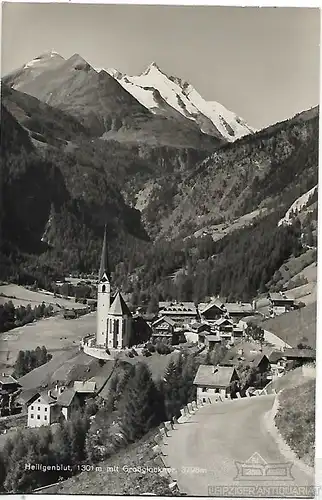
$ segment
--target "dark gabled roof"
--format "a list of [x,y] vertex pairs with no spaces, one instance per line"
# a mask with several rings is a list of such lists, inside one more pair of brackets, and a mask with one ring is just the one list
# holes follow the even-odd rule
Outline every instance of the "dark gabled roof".
[[266,355],[262,353],[258,353],[254,358],[251,363],[252,365],[252,367],[258,367],[261,362],[265,357],[268,361],[268,359]]
[[165,322],[169,324],[170,326],[174,326],[175,325],[175,321],[174,321],[170,318],[165,316],[161,316],[163,317],[157,319],[156,321],[152,323],[152,327],[161,322]]
[[226,310],[225,309],[224,304],[218,299],[216,299],[203,306],[200,310],[200,314],[203,314],[214,307],[222,311]]
[[122,316],[126,315],[127,316],[132,316],[132,315],[122,296],[120,292],[118,292],[115,297],[110,308],[109,313],[111,315]]
[[193,383],[200,386],[217,387],[225,388],[229,386],[231,382],[233,376],[235,372],[235,367],[217,366],[215,367],[211,365],[200,365],[199,367]]
[[240,313],[244,314],[253,312],[253,309],[252,304],[248,303],[225,303],[225,307],[228,313],[231,314],[240,314]]
[[39,395],[39,391],[36,389],[29,389],[24,391],[23,391],[19,394],[18,399],[22,404],[26,404],[27,405],[35,400]]
[[48,391],[45,391],[40,393],[40,398],[46,402],[48,404],[53,404],[57,403],[57,399],[56,397],[52,397],[52,395],[50,395],[49,396]]
[[105,225],[104,231],[104,235],[102,249],[98,279],[99,283],[101,281],[104,276],[103,282],[105,280],[106,282],[106,277],[109,281],[110,277],[110,273],[108,260],[107,239],[107,234],[106,227]]
[[296,349],[288,348],[283,350],[283,357],[302,358],[312,359],[312,360],[316,359],[316,351],[312,349]]
[[74,389],[66,389],[58,396],[57,400],[57,404],[61,406],[66,407],[70,406],[73,400],[76,395],[76,393]]
[[219,318],[218,320],[214,321],[214,326],[220,326],[225,323],[229,323],[229,325],[233,326],[234,324],[232,320],[228,318]]
[[270,362],[271,363],[275,364],[276,363],[283,358],[283,352],[281,351],[273,351],[269,354],[268,358]]

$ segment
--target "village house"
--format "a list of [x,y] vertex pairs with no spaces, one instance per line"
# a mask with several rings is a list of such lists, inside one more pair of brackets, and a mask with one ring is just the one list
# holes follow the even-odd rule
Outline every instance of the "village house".
[[225,307],[227,316],[231,319],[236,323],[237,323],[243,318],[247,316],[250,316],[254,312],[252,304],[248,303],[237,302],[235,303],[225,303]]
[[208,323],[204,323],[196,322],[190,325],[190,331],[197,334],[198,335],[206,332],[210,333],[211,329],[211,327]]
[[259,349],[252,348],[247,342],[240,345],[237,345],[228,351],[223,359],[220,363],[221,366],[232,366],[230,367],[247,366],[257,369],[259,373],[263,374],[271,371],[270,361],[268,356]]
[[227,340],[231,340],[233,336],[233,334],[234,324],[232,320],[227,318],[220,318],[213,323],[212,328],[213,326],[213,331],[217,333],[222,339]]
[[86,399],[91,398],[93,398],[96,394],[97,387],[95,386],[97,385],[95,381],[82,381],[76,380],[78,381],[74,381],[74,383],[73,388],[76,393],[78,397],[79,403],[84,404]]
[[256,354],[252,360],[250,362],[250,366],[257,369],[259,373],[263,374],[271,371],[271,367],[270,362],[266,354],[259,352],[261,353]]
[[175,322],[170,318],[166,316],[161,316],[163,317],[157,319],[152,325],[152,336],[151,338],[153,343],[161,342],[165,343],[169,345],[176,343]]
[[220,336],[221,339],[233,342],[237,340],[242,338],[244,334],[244,329],[233,321],[234,320],[224,317],[214,321],[211,325],[212,333]]
[[283,376],[285,373],[285,369],[286,361],[284,357],[283,359],[283,352],[281,351],[274,351],[274,350],[269,354],[268,358],[270,363],[272,376],[273,379],[279,377]]
[[73,389],[56,386],[54,390],[50,390],[43,392],[39,392],[29,401],[28,408],[28,418],[27,425],[32,428],[36,427],[47,426],[60,421],[62,419],[69,420],[73,411],[79,408],[80,404],[76,393]]
[[270,307],[269,311],[271,316],[274,316],[282,314],[294,309],[294,299],[289,297],[283,292],[279,292],[277,293],[269,293],[268,296],[270,303]]
[[172,302],[159,302],[159,316],[163,317],[164,316],[169,318],[173,321],[178,325],[188,325],[197,321],[198,319],[198,314],[196,306],[193,302],[178,302],[174,301]]
[[223,316],[226,312],[226,310],[224,305],[218,298],[213,300],[210,303],[206,304],[200,304],[199,307],[199,313],[202,320],[205,321],[211,322],[217,320]]
[[17,380],[11,376],[4,373],[2,373],[0,377],[0,416],[6,416],[17,413],[21,412],[21,406],[16,403],[15,396],[18,395],[19,388],[21,387]]
[[22,392],[18,395],[17,399],[17,403],[21,405],[22,409],[22,413],[28,413],[28,408],[32,402],[33,403],[39,396],[39,393],[37,389],[32,388],[30,389],[22,390]]
[[7,394],[11,394],[15,392],[20,388],[20,384],[19,383],[15,378],[10,375],[6,375],[5,373],[2,373],[0,377],[0,391],[3,391],[7,393]]
[[308,363],[314,363],[316,360],[316,351],[312,349],[303,349],[289,348],[285,348],[282,353],[283,359],[285,363],[285,367],[297,366],[301,366]]
[[219,399],[231,398],[234,394],[236,387],[234,388],[234,383],[238,385],[239,377],[234,367],[217,366],[207,365],[200,365],[199,367],[193,383],[197,388],[197,400],[204,402],[210,401],[213,402]]

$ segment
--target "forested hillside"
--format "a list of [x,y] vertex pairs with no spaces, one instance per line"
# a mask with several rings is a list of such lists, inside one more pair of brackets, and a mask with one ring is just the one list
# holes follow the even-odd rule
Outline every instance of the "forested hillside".
[[215,226],[223,222],[231,222],[237,217],[265,207],[274,209],[279,206],[289,206],[299,196],[317,184],[318,142],[318,107],[305,114],[306,120],[300,115],[291,120],[239,140],[234,143],[220,147],[191,173],[187,173],[180,184],[173,186],[164,182],[161,193],[156,193],[150,204],[143,212],[147,225],[151,224],[155,231],[156,212],[161,204],[169,203],[173,208],[169,216],[158,220],[160,233],[172,237],[180,235],[182,237],[187,236],[199,229]]
[[[287,259],[304,251],[302,233],[309,234],[308,225],[314,229],[315,211],[308,208],[306,216],[295,220],[293,225],[278,227],[278,222],[296,199],[317,184],[318,138],[318,108],[230,144],[210,146],[207,137],[202,148],[173,145],[174,141],[157,145],[130,135],[124,140],[113,136],[102,138],[94,137],[85,121],[80,120],[78,114],[55,108],[23,93],[4,88],[1,129],[3,207],[2,214],[1,278],[22,283],[36,283],[49,287],[51,280],[72,272],[97,272],[104,223],[107,223],[110,255],[115,285],[132,294],[133,303],[149,304],[152,309],[159,298],[198,300],[218,293],[230,299],[249,299],[266,290],[275,273]],[[257,213],[250,218],[247,225],[240,223],[237,229],[229,230],[231,224],[255,209]],[[218,224],[223,224],[229,231],[218,237]],[[107,78],[109,89],[115,84]]]

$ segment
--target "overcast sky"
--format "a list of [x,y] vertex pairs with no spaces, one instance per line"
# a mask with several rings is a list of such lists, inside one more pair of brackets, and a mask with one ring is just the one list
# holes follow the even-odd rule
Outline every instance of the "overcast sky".
[[78,52],[94,67],[104,68],[113,67],[129,75],[139,74],[154,60],[165,73],[187,79],[205,99],[217,101],[241,116],[252,126],[260,128],[292,116],[296,113],[319,103],[319,63],[320,17],[319,10],[310,8],[252,8],[207,6],[203,7],[167,6],[56,4],[29,4],[7,3],[3,5],[2,22],[2,75],[18,67],[45,51],[53,49],[66,58]]

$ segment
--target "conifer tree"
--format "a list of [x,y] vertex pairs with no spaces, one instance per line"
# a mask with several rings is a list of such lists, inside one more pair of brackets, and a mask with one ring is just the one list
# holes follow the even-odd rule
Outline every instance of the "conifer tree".
[[171,360],[165,372],[164,381],[165,407],[167,418],[170,419],[174,417],[174,416],[178,417],[180,414],[180,410],[182,406],[183,395],[182,394],[182,357],[180,356],[177,361]]
[[130,379],[125,389],[119,409],[119,415],[121,420],[121,424],[124,435],[128,442],[132,442],[141,437],[152,427],[158,422],[157,411],[157,392],[149,370],[145,363],[138,363],[135,367],[135,372],[134,377]]

